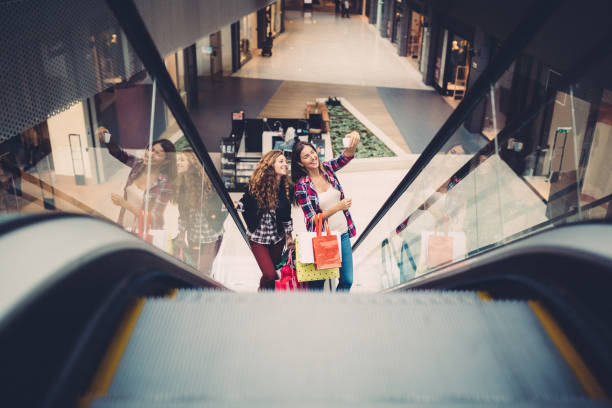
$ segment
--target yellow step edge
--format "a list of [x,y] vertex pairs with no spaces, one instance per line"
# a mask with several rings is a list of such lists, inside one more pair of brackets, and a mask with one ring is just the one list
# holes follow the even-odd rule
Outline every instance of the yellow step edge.
[[87,394],[81,398],[78,405],[83,408],[89,406],[93,400],[105,396],[110,386],[135,327],[137,323],[146,300],[144,297],[136,300],[130,305],[113,338],[104,356]]
[[477,292],[481,300],[482,300],[486,302],[494,300],[493,299],[492,297],[488,292],[484,291],[479,291]]
[[589,397],[593,399],[607,399],[608,397],[596,379],[592,374],[580,356],[554,319],[542,305],[535,301],[531,300],[527,302],[551,339],[582,386]]

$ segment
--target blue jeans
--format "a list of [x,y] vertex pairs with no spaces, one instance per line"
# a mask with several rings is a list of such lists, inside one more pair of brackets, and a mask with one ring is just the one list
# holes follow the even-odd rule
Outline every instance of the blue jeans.
[[[340,269],[340,273],[339,282],[336,291],[349,291],[353,282],[353,265],[352,250],[348,233],[341,234],[341,247],[342,263]],[[308,286],[309,290],[322,290],[324,286],[325,280],[309,281]]]

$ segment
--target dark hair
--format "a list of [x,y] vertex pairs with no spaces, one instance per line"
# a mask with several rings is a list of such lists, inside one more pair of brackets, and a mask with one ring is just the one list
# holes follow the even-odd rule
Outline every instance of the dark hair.
[[167,153],[165,162],[161,165],[160,170],[161,173],[167,176],[170,182],[174,182],[177,173],[176,156],[176,149],[174,144],[170,140],[166,139],[160,139],[152,143],[152,147],[153,146],[160,144],[163,150]]
[[[292,150],[291,163],[291,177],[294,184],[301,178],[307,176],[305,169],[298,164],[301,163],[301,153],[304,148],[308,146],[312,148],[316,153],[317,151],[314,145],[309,142],[298,141],[294,145]],[[319,164],[321,167],[321,163],[319,159]]]

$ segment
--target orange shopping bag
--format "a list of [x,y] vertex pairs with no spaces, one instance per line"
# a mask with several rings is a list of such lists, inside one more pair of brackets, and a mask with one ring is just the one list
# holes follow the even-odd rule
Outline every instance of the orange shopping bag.
[[452,262],[453,258],[453,252],[454,242],[453,237],[450,237],[448,233],[448,221],[445,217],[444,222],[444,235],[438,235],[437,224],[436,225],[433,234],[429,238],[427,249],[427,268],[433,268],[438,267]]
[[312,238],[315,265],[317,270],[339,267],[341,266],[340,249],[338,245],[338,239],[336,235],[331,235],[328,223],[326,221],[325,223],[327,235],[322,235],[322,230],[323,218],[321,213],[315,215],[315,219],[317,234],[317,236]]
[[146,222],[145,217],[144,211],[140,210],[138,217],[138,221],[136,225],[132,229],[132,233],[143,239],[151,244],[153,241],[153,237],[150,233],[151,227],[152,214],[150,211],[147,213]]

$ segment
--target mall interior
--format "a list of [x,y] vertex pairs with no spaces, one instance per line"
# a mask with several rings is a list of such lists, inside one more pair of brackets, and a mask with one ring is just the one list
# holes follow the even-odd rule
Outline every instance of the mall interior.
[[[607,0],[452,0],[57,0],[0,1],[0,321],[0,382],[5,406],[180,407],[294,406],[365,407],[612,407],[612,160],[612,4]],[[353,278],[349,294],[336,291],[337,274],[315,293],[304,282],[260,291],[260,272],[244,216],[236,207],[263,155],[277,149],[290,163],[295,143],[310,142],[324,163],[345,154],[344,136],[356,130],[360,138],[353,159],[337,173],[357,232],[351,239]],[[311,240],[300,205],[292,205],[293,238]],[[316,264],[301,263],[298,241],[297,275]],[[279,284],[286,271],[284,260],[277,265]]]

